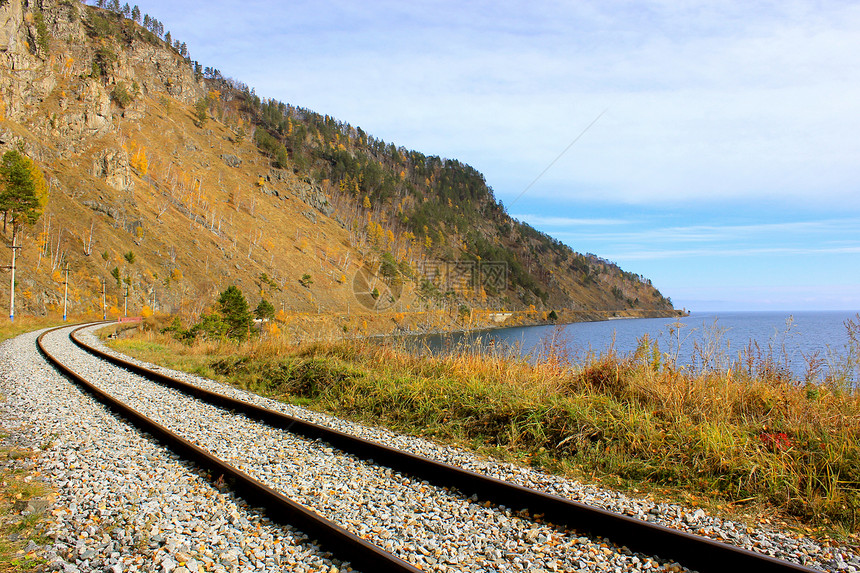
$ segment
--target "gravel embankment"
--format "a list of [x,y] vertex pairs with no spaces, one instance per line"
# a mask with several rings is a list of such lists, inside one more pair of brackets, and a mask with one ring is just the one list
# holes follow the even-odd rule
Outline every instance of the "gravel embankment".
[[45,558],[49,569],[68,573],[85,572],[156,571],[166,573],[257,571],[329,572],[349,569],[323,554],[300,531],[275,525],[229,493],[219,491],[174,455],[116,418],[58,374],[39,356],[35,344],[36,334],[28,334],[0,344],[0,415],[5,445],[38,449],[49,443],[29,470],[56,492],[45,515],[47,537],[53,541],[40,548],[29,545]]
[[93,334],[84,334],[84,341],[103,350],[155,369],[189,383],[335,429],[487,475],[584,503],[715,539],[741,547],[827,571],[860,572],[860,554],[844,546],[824,546],[811,539],[764,527],[750,528],[743,524],[711,516],[701,509],[634,498],[618,492],[589,485],[533,469],[495,461],[455,448],[434,443],[424,439],[401,435],[382,428],[366,426],[266,398],[207,379],[141,362],[115,352],[105,346]]
[[525,519],[501,509],[464,498],[452,492],[346,455],[322,442],[307,440],[203,403],[98,360],[74,346],[63,333],[58,333],[45,340],[51,352],[62,354],[64,363],[89,379],[97,379],[102,388],[149,417],[302,504],[402,558],[430,571],[615,571],[682,570],[678,566],[633,553],[603,540],[584,537]]
[[[6,398],[0,405],[4,427],[17,427],[6,441],[29,446],[54,438],[54,445],[43,453],[38,463],[42,476],[57,488],[57,500],[49,510],[49,530],[56,541],[44,549],[55,570],[153,570],[162,571],[247,570],[338,571],[339,563],[326,560],[300,533],[272,524],[231,496],[218,491],[173,456],[108,413],[48,367],[35,350],[35,335],[27,335],[0,345],[0,390]],[[51,341],[73,368],[171,429],[329,518],[427,570],[450,571],[639,571],[681,569],[595,540],[560,531],[460,497],[452,493],[339,453],[321,442],[305,440],[200,403],[94,359],[59,334]],[[638,500],[525,468],[494,462],[448,447],[355,424],[263,398],[204,379],[166,371],[194,384],[370,439],[558,495],[723,540],[826,570],[859,571],[860,558],[846,549],[822,547],[809,540],[708,517],[702,510]]]

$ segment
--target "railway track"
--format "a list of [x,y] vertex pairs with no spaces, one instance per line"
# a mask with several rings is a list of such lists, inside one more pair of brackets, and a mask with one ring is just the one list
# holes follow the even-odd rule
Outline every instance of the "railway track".
[[[74,333],[65,338],[57,328],[38,337],[39,350],[61,371],[111,409],[176,452],[227,481],[246,500],[265,509],[271,519],[299,527],[344,560],[365,571],[416,571],[425,569],[460,570],[507,570],[505,564],[552,570],[580,570],[579,552],[618,553],[607,560],[626,569],[653,569],[676,563],[696,571],[720,571],[809,572],[813,569],[520,486],[383,445],[210,391],[116,357],[86,344]],[[198,415],[207,420],[222,417],[224,425],[263,448],[240,452],[228,445],[230,436],[209,436],[205,428],[193,428]],[[289,458],[303,458],[308,452],[323,459],[322,469],[314,469],[314,488],[294,487],[290,480],[306,466],[290,466]],[[84,359],[69,360],[68,348],[57,350],[70,339],[80,350],[107,365],[97,367],[98,384],[89,381],[75,370],[93,371],[93,366],[74,367]],[[360,512],[333,499],[341,495],[355,494],[365,481],[377,485]],[[451,530],[470,530],[473,538],[465,548],[451,556]],[[469,550],[488,556],[479,560],[480,568],[466,566]],[[433,514],[435,522],[413,524],[415,514]],[[177,403],[172,411],[159,411],[161,400]],[[134,375],[133,381],[122,382],[117,367]],[[395,511],[397,504],[412,508],[402,519]],[[331,483],[322,478],[329,473],[338,474]],[[491,534],[499,540],[485,540],[482,535]],[[296,442],[284,451],[284,442]],[[287,480],[281,472],[289,465]],[[58,361],[60,351],[68,353]]]

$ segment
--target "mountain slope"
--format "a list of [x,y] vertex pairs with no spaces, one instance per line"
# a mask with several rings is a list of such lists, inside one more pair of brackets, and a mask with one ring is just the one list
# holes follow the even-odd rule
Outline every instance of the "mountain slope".
[[[252,89],[188,58],[185,44],[163,40],[161,23],[145,14],[143,26],[115,12],[72,2],[6,0],[0,6],[0,94],[0,150],[21,149],[41,166],[50,185],[50,200],[39,222],[24,232],[18,267],[18,309],[39,315],[62,306],[64,269],[69,268],[70,312],[102,313],[102,282],[114,315],[122,308],[126,289],[132,314],[143,308],[198,314],[229,284],[237,284],[255,305],[261,296],[271,300],[285,321],[299,313],[338,314],[337,330],[390,330],[392,321],[402,328],[433,325],[428,312],[465,326],[501,320],[504,311],[529,311],[523,319],[539,322],[554,311],[565,319],[642,313],[671,314],[671,304],[648,282],[592,255],[582,255],[508,216],[481,175],[467,165],[386,144],[350,125],[313,112],[256,96]],[[373,328],[383,315],[387,327]],[[8,298],[8,283],[0,297]]]

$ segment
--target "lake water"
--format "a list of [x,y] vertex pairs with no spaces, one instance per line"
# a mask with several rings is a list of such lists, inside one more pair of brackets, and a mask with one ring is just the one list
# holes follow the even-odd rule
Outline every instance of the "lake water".
[[701,366],[704,361],[709,361],[711,366],[724,366],[753,343],[759,344],[757,352],[770,353],[774,360],[800,378],[806,374],[810,359],[816,358],[822,362],[822,372],[826,371],[828,363],[839,360],[847,351],[849,338],[845,323],[848,319],[860,324],[856,311],[824,311],[770,312],[699,312],[683,318],[625,319],[570,324],[562,327],[542,326],[503,328],[489,331],[428,336],[413,339],[434,352],[444,352],[464,345],[489,351],[513,352],[537,360],[547,341],[555,337],[556,345],[573,358],[581,358],[590,353],[603,353],[612,348],[620,354],[633,353],[644,335],[658,343],[660,352],[675,358],[678,364]]

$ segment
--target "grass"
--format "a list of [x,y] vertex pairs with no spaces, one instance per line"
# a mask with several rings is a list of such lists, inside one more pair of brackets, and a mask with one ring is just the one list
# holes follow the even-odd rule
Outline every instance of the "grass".
[[[44,570],[45,563],[43,559],[24,553],[24,549],[30,540],[41,545],[47,542],[41,533],[41,516],[34,514],[21,518],[15,507],[16,502],[44,497],[47,492],[44,486],[27,478],[25,470],[0,469],[0,573],[18,573]],[[63,324],[61,317],[46,317],[20,316],[13,321],[7,319],[0,321],[0,342],[31,331]],[[0,448],[0,461],[32,457],[32,452],[15,448]]]
[[852,343],[829,376],[801,381],[794,379],[772,353],[752,345],[734,361],[698,355],[699,369],[684,368],[647,338],[640,341],[639,350],[625,357],[612,351],[575,360],[566,354],[563,335],[548,339],[537,362],[465,349],[440,356],[421,355],[399,345],[374,342],[317,343],[291,347],[271,338],[238,345],[209,341],[187,346],[153,330],[116,343],[117,349],[150,361],[220,379],[255,392],[351,418],[468,447],[563,474],[729,512],[752,505],[762,519],[787,520],[806,528],[819,527],[833,535],[856,537],[860,527],[860,399],[854,387],[860,361],[860,324],[848,322]]
[[[33,331],[64,324],[61,317],[49,317],[17,316],[14,321],[10,321],[8,318],[0,319],[0,342],[10,339],[22,334]],[[74,324],[71,320],[67,324]]]
[[[43,559],[24,552],[29,540],[43,546],[47,541],[41,532],[41,516],[37,514],[20,517],[15,506],[16,502],[45,497],[47,492],[45,486],[28,478],[25,470],[2,469],[0,473],[0,573],[18,573],[44,570],[45,563]],[[5,461],[11,459],[32,457],[34,454],[28,450],[12,448],[1,448],[0,453],[0,460]]]

